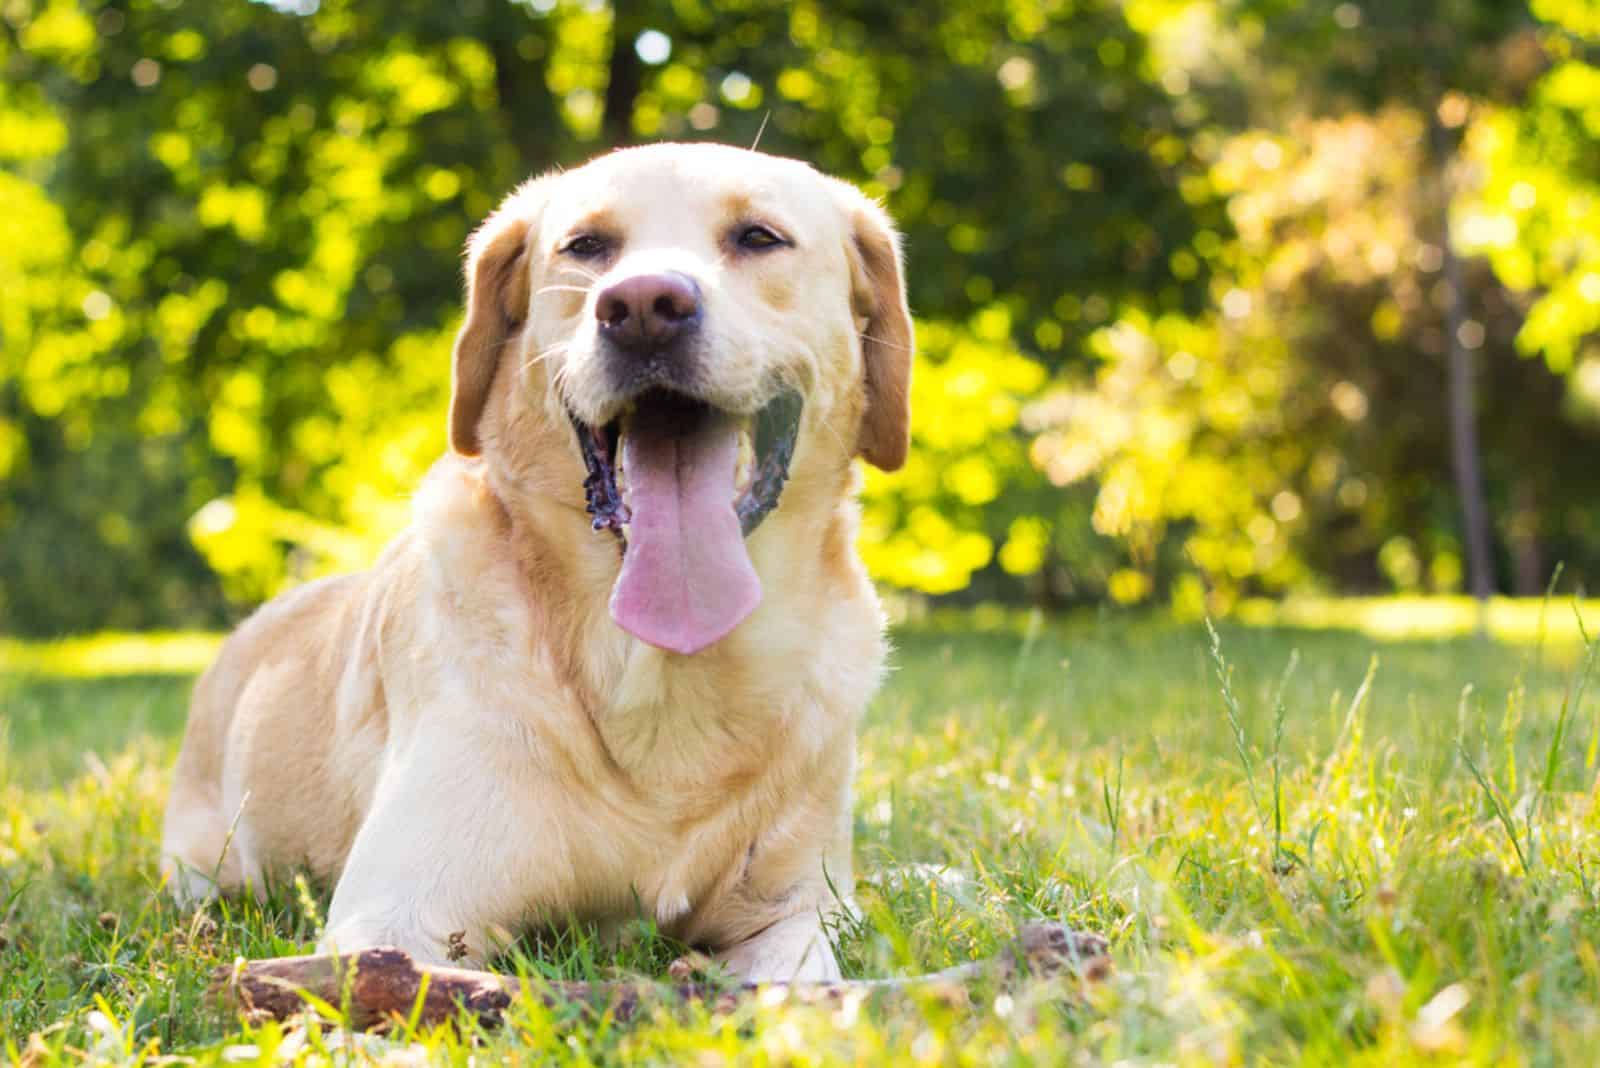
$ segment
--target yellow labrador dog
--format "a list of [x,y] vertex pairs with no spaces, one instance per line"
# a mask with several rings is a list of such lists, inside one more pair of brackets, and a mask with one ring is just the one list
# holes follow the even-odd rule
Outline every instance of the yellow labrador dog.
[[851,886],[851,792],[855,724],[879,680],[884,654],[880,608],[853,546],[858,520],[854,458],[894,470],[907,454],[911,335],[897,237],[884,212],[855,189],[797,162],[717,145],[661,145],[617,151],[572,171],[531,180],[510,196],[469,242],[467,315],[454,348],[449,452],[423,480],[410,526],[367,572],[310,583],[268,604],[239,628],[198,683],[164,826],[163,863],[176,893],[187,900],[298,867],[336,881],[324,944],[340,951],[395,944],[425,962],[484,957],[517,927],[583,919],[605,926],[646,914],[749,979],[829,979],[839,975],[822,923]]

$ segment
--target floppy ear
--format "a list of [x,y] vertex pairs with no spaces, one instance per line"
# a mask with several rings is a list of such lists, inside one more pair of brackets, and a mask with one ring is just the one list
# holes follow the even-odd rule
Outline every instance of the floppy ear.
[[467,314],[454,345],[450,415],[450,440],[454,451],[465,456],[477,456],[480,450],[478,427],[504,346],[524,323],[529,308],[529,268],[526,246],[535,211],[528,185],[514,192],[470,238],[467,248]]
[[894,471],[904,464],[909,446],[910,420],[910,383],[914,339],[912,322],[906,299],[899,237],[884,210],[852,188],[852,232],[849,250],[855,313],[867,321],[862,336],[866,403],[856,453],[881,470]]

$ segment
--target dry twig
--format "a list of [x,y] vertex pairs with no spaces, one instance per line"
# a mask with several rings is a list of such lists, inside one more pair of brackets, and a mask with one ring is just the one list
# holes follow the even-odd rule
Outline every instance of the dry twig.
[[1006,983],[1025,975],[1040,977],[1074,976],[1089,980],[1101,979],[1111,970],[1105,940],[1098,935],[1076,932],[1054,922],[1023,925],[1016,942],[996,957],[917,977],[807,984],[720,984],[713,982],[679,981],[666,984],[647,982],[525,981],[513,976],[467,969],[419,966],[401,949],[376,948],[349,955],[300,956],[237,962],[217,970],[212,992],[220,999],[252,1017],[285,1019],[308,1010],[307,995],[346,1009],[350,1026],[365,1029],[398,1018],[428,1023],[451,1019],[460,1007],[490,1026],[518,998],[538,998],[548,1005],[581,1004],[608,1010],[619,1020],[627,1020],[650,1001],[707,1002],[728,1008],[766,989],[782,987],[787,996],[804,1003],[834,1003],[856,995],[914,992],[963,1003],[968,985],[987,976]]

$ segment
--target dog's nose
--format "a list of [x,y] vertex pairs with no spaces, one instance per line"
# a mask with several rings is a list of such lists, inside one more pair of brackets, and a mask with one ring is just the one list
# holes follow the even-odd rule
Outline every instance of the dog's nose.
[[701,318],[700,290],[694,280],[679,272],[667,272],[636,275],[611,284],[598,295],[596,312],[601,336],[627,351],[644,352],[663,347],[695,329]]

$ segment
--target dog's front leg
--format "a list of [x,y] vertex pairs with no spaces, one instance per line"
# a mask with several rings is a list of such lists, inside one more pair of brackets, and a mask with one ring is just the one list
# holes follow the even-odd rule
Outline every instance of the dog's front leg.
[[514,930],[540,896],[558,865],[537,863],[537,849],[550,846],[551,837],[541,833],[536,807],[528,802],[538,794],[528,781],[532,760],[515,738],[487,739],[467,724],[453,730],[420,731],[384,770],[367,816],[356,836],[334,894],[320,951],[346,953],[385,944],[403,949],[420,963],[482,962],[497,949],[505,931]]
[[718,951],[715,957],[745,982],[799,982],[816,983],[841,981],[842,974],[817,911],[788,916],[743,941]]

